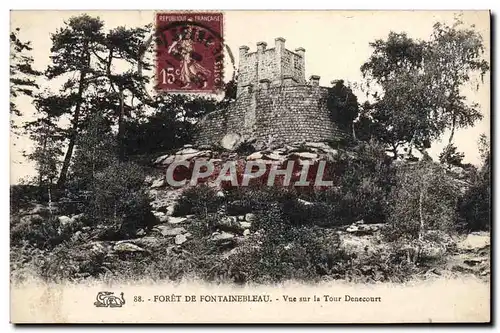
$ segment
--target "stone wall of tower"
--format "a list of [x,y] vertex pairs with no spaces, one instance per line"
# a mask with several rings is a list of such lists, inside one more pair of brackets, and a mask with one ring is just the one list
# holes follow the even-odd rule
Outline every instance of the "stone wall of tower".
[[[289,143],[301,141],[315,142],[346,139],[350,139],[350,132],[334,123],[331,119],[326,104],[326,98],[329,88],[309,84],[305,85],[275,86],[261,87],[252,91],[243,91],[235,102],[225,112],[213,113],[209,124],[203,121],[199,124],[196,140],[196,144],[211,144],[219,142],[226,133],[235,133],[252,138],[259,142],[267,142],[270,136],[275,143]],[[215,123],[218,130],[205,129]],[[220,130],[220,124],[224,124],[226,130]]]

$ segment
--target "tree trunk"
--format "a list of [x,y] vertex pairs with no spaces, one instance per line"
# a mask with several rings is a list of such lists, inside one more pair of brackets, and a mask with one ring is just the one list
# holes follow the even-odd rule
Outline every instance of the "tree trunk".
[[51,186],[49,182],[48,189],[48,205],[51,218],[53,215],[52,205],[52,201]]
[[415,131],[409,143],[408,154],[408,156],[413,156],[413,149],[416,133],[416,131]]
[[425,225],[424,214],[423,210],[423,206],[425,187],[425,178],[420,190],[419,203],[419,208],[420,226],[419,233],[418,237],[420,241],[421,240],[423,236],[423,233]]
[[123,161],[125,155],[123,141],[123,129],[124,107],[124,97],[123,90],[121,87],[119,93],[120,102],[120,106],[118,122],[118,131],[117,135],[118,147],[118,155],[119,161]]
[[448,144],[451,145],[453,140],[455,131],[456,123],[456,117],[454,116],[453,115],[452,124],[451,132]]
[[387,150],[392,153],[393,153],[393,159],[396,160],[397,160],[398,156],[398,149],[397,151],[398,145],[396,144],[392,144],[392,149]]
[[[44,192],[43,185],[44,168],[40,168],[38,176],[38,183],[39,189],[38,187],[39,197],[40,201],[43,201]],[[42,135],[43,135],[42,140],[42,156],[45,156],[46,152],[47,140],[47,134],[48,136],[45,126],[47,125],[44,125]]]
[[66,181],[67,175],[69,168],[73,152],[77,137],[78,127],[79,120],[81,107],[83,100],[82,96],[84,88],[84,82],[86,74],[86,71],[82,70],[80,73],[80,77],[77,98],[77,102],[75,107],[75,111],[73,117],[73,125],[69,139],[70,140],[66,154],[63,163],[57,185],[60,188],[64,186]]

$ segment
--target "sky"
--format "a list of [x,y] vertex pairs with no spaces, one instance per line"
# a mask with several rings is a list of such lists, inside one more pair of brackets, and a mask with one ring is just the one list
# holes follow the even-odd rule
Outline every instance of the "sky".
[[[275,38],[282,37],[286,39],[286,49],[293,50],[299,47],[305,48],[306,79],[311,75],[320,75],[320,85],[329,86],[332,80],[339,79],[358,85],[363,83],[360,67],[368,59],[372,52],[369,43],[377,39],[385,39],[390,31],[407,33],[411,38],[426,39],[431,35],[433,24],[437,22],[452,24],[455,17],[461,14],[461,19],[467,26],[475,25],[477,31],[482,35],[486,46],[485,59],[490,60],[490,19],[488,11],[466,11],[462,12],[446,11],[224,11],[224,36],[226,44],[231,48],[237,68],[239,46],[246,45],[254,52],[258,41],[266,41],[269,47],[273,47]],[[84,13],[79,11],[11,11],[11,30],[20,27],[20,40],[31,41],[33,49],[34,67],[43,71],[50,62],[50,35],[64,25],[64,21],[75,15]],[[477,146],[478,137],[483,133],[489,137],[490,129],[490,75],[486,75],[483,83],[479,84],[479,90],[465,89],[464,92],[469,102],[478,102],[484,118],[473,127],[456,131],[454,141],[459,150],[465,154],[464,163],[480,164],[480,157]],[[133,27],[146,25],[154,22],[155,11],[86,11],[89,15],[98,16],[104,21],[106,30],[121,26]],[[32,164],[22,156],[22,151],[31,149],[32,143],[28,138],[11,136],[11,184],[18,183],[21,179],[33,176],[35,172]],[[16,123],[33,119],[34,109],[29,98],[22,97],[16,100],[20,110],[24,113],[23,119],[13,118]],[[446,131],[441,142],[434,142],[428,151],[435,160],[446,144],[450,133]],[[40,81],[42,87],[56,90],[59,86],[46,81]],[[225,79],[230,78],[232,74],[231,63],[226,63]],[[363,101],[364,95],[361,91],[354,90],[360,101]]]

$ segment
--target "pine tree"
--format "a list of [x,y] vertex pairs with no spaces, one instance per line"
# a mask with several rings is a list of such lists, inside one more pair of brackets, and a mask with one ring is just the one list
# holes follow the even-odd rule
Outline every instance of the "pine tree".
[[[80,16],[70,18],[68,22],[51,37],[53,45],[51,49],[52,55],[52,62],[46,73],[48,80],[62,77],[67,78],[58,95],[65,99],[68,107],[62,110],[63,113],[70,118],[71,125],[67,132],[68,144],[58,181],[58,186],[64,186],[68,173],[79,134],[88,126],[93,113],[97,110],[118,127],[118,141],[122,142],[123,124],[127,115],[143,111],[145,96],[142,88],[148,81],[147,77],[138,74],[136,69],[140,58],[141,46],[148,28],[127,28],[121,27],[114,29],[107,33],[103,30],[104,22],[97,18],[85,14]],[[116,67],[125,69],[117,72],[113,71]],[[143,64],[143,68],[148,69],[148,64]],[[53,110],[58,114],[61,110]],[[123,159],[123,152],[119,155]]]
[[[20,40],[19,36],[20,29],[16,27],[15,31],[10,33],[10,111],[11,115],[21,116],[22,114],[15,102],[16,98],[22,95],[33,97],[34,94],[39,87],[35,80],[41,73],[33,68],[33,57],[28,54],[32,51],[31,42],[24,42]],[[14,129],[15,127],[11,121],[11,125]]]

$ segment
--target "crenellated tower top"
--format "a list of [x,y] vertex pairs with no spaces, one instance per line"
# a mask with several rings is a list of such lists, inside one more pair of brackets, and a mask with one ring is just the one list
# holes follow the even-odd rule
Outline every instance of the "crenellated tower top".
[[264,85],[270,87],[284,85],[301,85],[306,84],[305,73],[305,49],[300,47],[292,51],[285,48],[285,38],[279,37],[275,39],[274,47],[267,49],[267,43],[262,41],[257,43],[256,51],[250,53],[248,45],[239,47],[239,64],[238,87],[238,93],[246,89],[252,89]]

